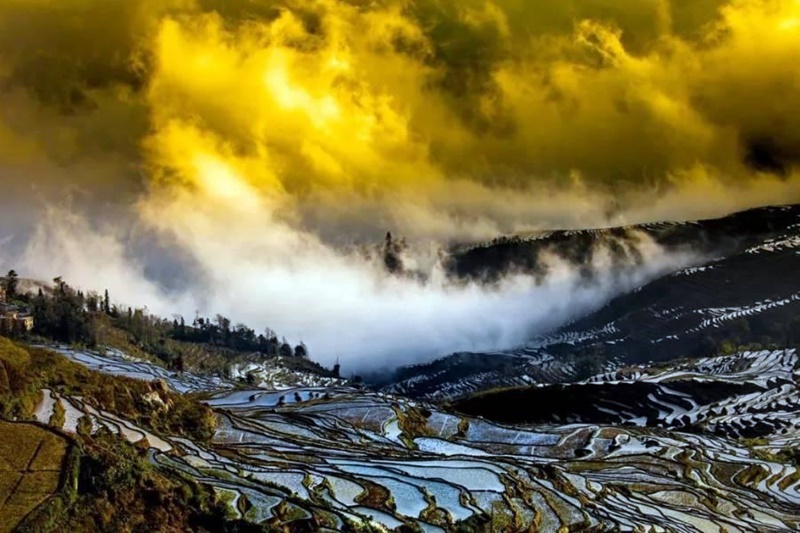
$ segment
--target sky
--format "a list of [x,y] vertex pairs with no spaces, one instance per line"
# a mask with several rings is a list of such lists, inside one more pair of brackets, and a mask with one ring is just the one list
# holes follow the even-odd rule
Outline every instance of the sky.
[[[598,282],[587,288],[565,264],[543,283],[512,275],[497,286],[457,283],[445,276],[439,258],[450,245],[520,232],[713,217],[749,207],[800,201],[800,1],[792,0],[218,0],[5,0],[0,8],[0,266],[46,280],[59,275],[79,286],[110,289],[121,302],[143,306],[167,316],[223,313],[257,328],[267,325],[295,342],[304,340],[317,360],[364,366],[418,362],[459,350],[490,350],[512,346],[595,307],[621,291],[701,258],[668,254],[642,237],[645,263],[616,271],[597,255]],[[386,275],[379,262],[353,251],[366,243],[379,243],[388,230],[410,242],[407,263],[425,275],[412,279]]]

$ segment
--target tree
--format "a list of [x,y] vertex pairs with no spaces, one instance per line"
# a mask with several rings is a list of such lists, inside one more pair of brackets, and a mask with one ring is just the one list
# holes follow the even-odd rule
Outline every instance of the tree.
[[65,295],[68,286],[61,276],[53,278],[53,283],[55,287],[54,292],[54,296],[61,296]]
[[291,345],[286,342],[283,342],[280,347],[279,351],[279,355],[286,358],[289,358],[293,356],[293,350],[291,346]]
[[276,335],[268,338],[267,355],[271,357],[276,357],[279,353],[281,344]]
[[391,232],[387,232],[384,245],[383,254],[384,265],[390,273],[397,273],[403,270],[403,266],[402,261],[400,257],[401,247],[399,243],[393,239]]
[[8,273],[4,281],[4,286],[6,294],[8,300],[12,300],[17,295],[18,281],[18,275],[15,270],[11,269]]
[[79,418],[76,428],[78,435],[86,436],[90,436],[93,428],[93,424],[91,419],[88,415],[84,415]]
[[217,327],[220,332],[221,336],[221,344],[224,346],[228,346],[230,341],[231,325],[231,320],[223,315],[217,314],[215,319]]
[[598,353],[591,353],[593,354],[586,355],[577,360],[574,365],[575,377],[579,380],[587,379],[590,377],[600,374],[603,370],[603,364],[602,355]]
[[304,343],[301,342],[301,343],[294,347],[294,356],[298,358],[307,358],[308,356],[308,350]]
[[108,290],[106,289],[104,293],[103,308],[103,310],[107,316],[111,314],[110,300]]
[[86,306],[88,311],[92,313],[96,313],[99,308],[99,299],[97,293],[90,293],[86,299]]

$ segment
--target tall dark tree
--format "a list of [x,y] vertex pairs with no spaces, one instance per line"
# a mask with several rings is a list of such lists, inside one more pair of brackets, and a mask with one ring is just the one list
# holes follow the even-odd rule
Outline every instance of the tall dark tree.
[[109,294],[108,290],[106,289],[104,293],[103,308],[103,310],[106,315],[110,315],[111,314],[111,310]]
[[57,296],[62,296],[66,295],[68,286],[61,276],[59,276],[53,279],[54,289],[54,296],[59,297]]
[[401,255],[404,244],[404,242],[395,240],[390,232],[387,232],[383,249],[383,259],[386,269],[391,273],[399,273],[403,271],[403,265]]
[[92,292],[87,296],[86,301],[86,307],[89,312],[94,313],[98,312],[99,306],[99,299],[96,293]]
[[293,356],[294,352],[290,344],[286,342],[283,342],[280,347],[279,351],[279,355],[286,358],[289,358]]
[[8,272],[6,277],[4,281],[4,286],[6,293],[7,299],[10,300],[14,299],[17,295],[18,283],[18,274],[13,269]]
[[301,342],[301,343],[294,347],[294,356],[300,358],[307,358],[308,356],[308,350],[304,343]]

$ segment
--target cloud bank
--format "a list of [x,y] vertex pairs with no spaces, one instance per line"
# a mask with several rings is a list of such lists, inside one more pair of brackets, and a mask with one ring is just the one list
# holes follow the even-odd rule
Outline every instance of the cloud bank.
[[[210,1],[9,0],[0,5],[0,229],[5,261],[45,279],[58,275],[88,286],[107,285],[122,300],[186,314],[220,311],[254,325],[267,324],[288,337],[306,341],[323,362],[351,354],[354,361],[403,357],[405,362],[462,349],[493,349],[521,342],[530,332],[553,326],[646,279],[690,260],[669,256],[644,242],[646,262],[623,273],[609,267],[595,286],[586,287],[566,268],[558,269],[542,286],[522,277],[509,277],[498,287],[453,285],[441,272],[434,252],[450,243],[550,227],[576,227],[719,215],[743,207],[800,200],[798,163],[800,159],[800,3],[795,0],[606,1],[434,0]],[[427,282],[393,278],[349,249],[356,243],[378,240],[388,228],[412,242]]]

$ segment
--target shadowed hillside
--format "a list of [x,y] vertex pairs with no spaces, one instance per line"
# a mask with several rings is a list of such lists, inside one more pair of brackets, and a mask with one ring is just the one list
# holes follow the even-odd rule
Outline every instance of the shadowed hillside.
[[[456,354],[428,364],[399,370],[385,390],[430,399],[459,398],[487,388],[579,380],[604,371],[652,361],[669,361],[685,357],[703,357],[729,353],[742,346],[751,348],[790,347],[800,345],[800,287],[797,276],[800,266],[800,208],[792,206],[749,211],[718,220],[693,223],[643,226],[636,231],[648,231],[667,245],[697,247],[707,253],[714,253],[705,265],[673,273],[616,298],[597,311],[544,335],[538,336],[516,349],[490,353]],[[534,247],[558,247],[554,242],[544,239]],[[519,243],[511,247],[520,254],[529,244]],[[577,242],[593,242],[586,231]],[[569,241],[569,235],[561,234],[557,239]]]

